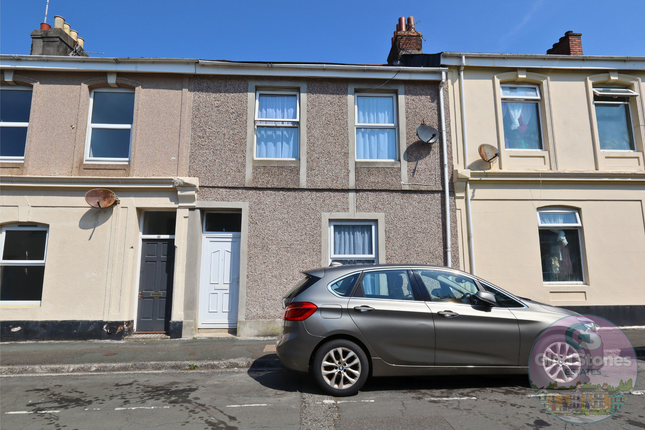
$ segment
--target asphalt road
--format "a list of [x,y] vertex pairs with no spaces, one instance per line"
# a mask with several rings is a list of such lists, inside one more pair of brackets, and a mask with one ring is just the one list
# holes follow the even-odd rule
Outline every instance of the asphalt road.
[[[334,398],[321,394],[310,377],[283,370],[228,370],[224,371],[199,371],[0,377],[0,429],[218,429],[389,429],[557,429],[574,427],[545,411],[534,397],[525,377],[440,377],[372,379],[358,395],[350,398]],[[601,423],[583,427],[602,429],[645,429],[645,393],[633,396],[623,410]],[[640,361],[641,368],[636,390],[645,390],[645,361]]]

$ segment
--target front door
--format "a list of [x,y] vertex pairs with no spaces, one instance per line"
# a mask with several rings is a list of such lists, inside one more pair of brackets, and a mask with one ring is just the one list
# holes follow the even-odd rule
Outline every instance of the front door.
[[137,322],[136,328],[137,332],[167,332],[171,314],[171,307],[174,261],[174,239],[142,239],[142,255],[140,273],[140,284],[139,288]]
[[203,239],[199,307],[199,328],[233,328],[237,326],[239,282],[239,265],[240,233],[222,233],[220,234],[205,234]]

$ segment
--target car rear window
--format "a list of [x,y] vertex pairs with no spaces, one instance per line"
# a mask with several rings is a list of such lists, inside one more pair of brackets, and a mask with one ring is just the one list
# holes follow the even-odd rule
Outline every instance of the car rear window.
[[306,275],[285,297],[286,299],[290,299],[303,292],[318,281],[321,278],[310,275]]
[[329,287],[332,291],[338,295],[342,296],[346,296],[348,297],[351,293],[356,282],[360,274],[361,273],[356,273],[349,276],[347,276],[332,283]]

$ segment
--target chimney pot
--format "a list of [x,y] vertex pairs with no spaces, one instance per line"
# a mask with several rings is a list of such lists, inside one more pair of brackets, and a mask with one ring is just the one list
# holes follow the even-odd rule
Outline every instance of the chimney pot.
[[65,19],[61,16],[55,16],[54,21],[54,28],[58,28],[62,29],[64,25],[65,21]]
[[77,39],[78,45],[82,48],[84,48],[84,39],[82,37],[78,37]]
[[70,30],[71,28],[69,23],[65,22],[63,24],[63,29],[68,35],[70,34]]
[[409,31],[415,31],[415,20],[413,16],[411,16],[407,18],[407,24]]
[[406,31],[406,22],[405,17],[400,17],[398,27],[399,31]]
[[78,32],[75,30],[71,29],[70,31],[70,35],[72,38],[72,39],[76,41],[78,37]]

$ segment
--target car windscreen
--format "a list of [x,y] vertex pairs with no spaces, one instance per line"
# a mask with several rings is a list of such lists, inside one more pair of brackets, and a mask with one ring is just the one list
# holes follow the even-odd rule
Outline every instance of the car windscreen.
[[321,278],[310,275],[306,275],[303,279],[299,281],[296,285],[285,297],[285,299],[290,299],[303,292],[318,281]]

